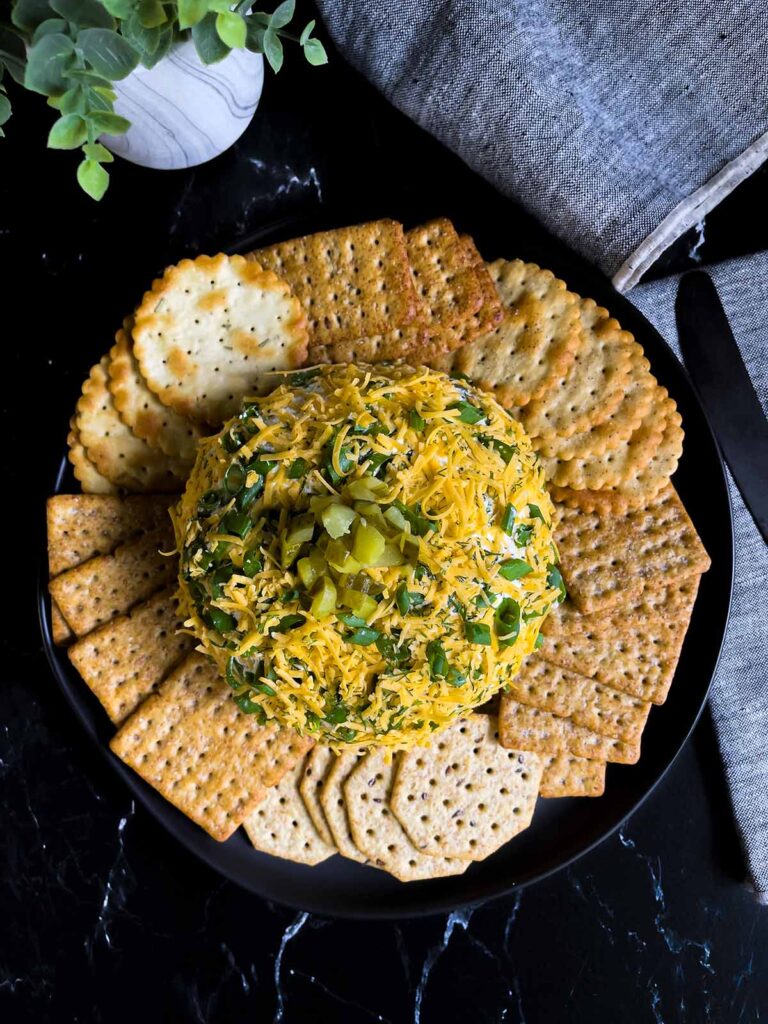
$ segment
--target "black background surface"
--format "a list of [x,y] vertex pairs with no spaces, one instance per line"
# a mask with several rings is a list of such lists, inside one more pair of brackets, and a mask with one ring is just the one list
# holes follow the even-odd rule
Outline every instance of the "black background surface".
[[[119,318],[167,261],[216,248],[282,217],[319,217],[333,209],[400,214],[476,211],[488,189],[440,147],[391,109],[336,58],[327,69],[307,70],[294,57],[276,81],[268,75],[263,102],[244,138],[231,150],[203,168],[163,174],[115,163],[111,190],[98,206],[74,186],[74,157],[44,151],[51,113],[38,98],[12,94],[17,115],[1,145],[0,216],[3,346],[0,386],[4,441],[5,627],[0,634],[0,1021],[137,1021],[367,1021],[646,1022],[756,1022],[768,1015],[768,916],[743,885],[744,871],[708,715],[656,793],[619,833],[567,871],[530,889],[473,912],[395,923],[348,923],[307,917],[252,897],[195,861],[133,802],[87,739],[57,689],[44,658],[35,613],[35,570],[44,545],[42,508],[60,458],[66,422],[91,363],[109,346]],[[710,216],[697,255],[709,262],[767,246],[764,194],[766,174],[757,174]],[[692,232],[653,272],[690,267],[697,236]],[[508,204],[509,254],[531,229],[525,217]]]

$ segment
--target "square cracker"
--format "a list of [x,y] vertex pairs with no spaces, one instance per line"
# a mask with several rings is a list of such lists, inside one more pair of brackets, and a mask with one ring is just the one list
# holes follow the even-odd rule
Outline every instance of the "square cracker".
[[401,754],[390,802],[391,808],[416,848],[422,853],[440,857],[452,857],[476,861],[486,858],[530,824],[538,794],[543,765],[540,757],[533,753],[509,750],[500,745],[496,718],[488,715],[474,715],[453,723],[432,738],[430,747],[414,749]]
[[192,651],[195,641],[191,636],[176,632],[182,623],[177,611],[174,587],[169,587],[133,609],[131,613],[114,619],[77,641],[68,651],[69,658],[86,683],[102,704],[113,722],[118,725],[147,697],[158,687],[168,671]]
[[174,499],[166,496],[139,495],[122,498],[112,495],[84,494],[54,495],[46,501],[47,521],[49,573],[54,576],[99,555],[110,553],[117,545],[138,534],[145,534],[169,522],[168,509]]
[[103,623],[128,612],[131,608],[171,582],[176,574],[176,561],[161,554],[161,550],[169,551],[175,547],[170,521],[167,526],[120,546],[111,554],[97,556],[59,575],[49,582],[49,591],[76,636],[82,636]]
[[74,638],[74,634],[68,625],[57,605],[55,601],[51,600],[51,630],[54,643],[58,646],[62,646],[68,643]]
[[523,705],[507,694],[503,694],[500,705],[499,730],[502,745],[517,750],[528,750],[544,754],[568,753],[585,758],[627,764],[636,764],[640,754],[640,740],[628,742],[611,737],[603,736],[586,727],[575,724],[571,718],[557,716],[552,713]]
[[447,218],[439,218],[406,231],[406,250],[418,297],[424,309],[429,327],[433,331],[458,325],[480,310],[483,300],[481,283],[473,265],[468,248],[460,238],[452,223]]
[[571,719],[574,724],[590,729],[597,734],[630,742],[639,740],[647,720],[651,704],[554,664],[536,655],[527,658],[518,675],[506,688],[510,696],[525,705]]
[[270,246],[251,252],[248,256],[287,281],[304,308],[308,319],[310,334],[309,360],[313,363],[316,347],[378,335],[414,323],[419,317],[419,305],[408,261],[405,237],[402,225],[393,220],[381,220],[327,231]]
[[236,706],[214,663],[202,655],[192,654],[171,673],[158,692],[149,697],[127,721],[110,743],[111,750],[170,802],[220,842],[228,838],[265,795],[267,786],[274,785],[303,756],[311,742],[273,725],[262,727]]
[[571,797],[597,797],[603,794],[605,787],[606,763],[561,753],[546,756],[539,794],[542,798]]
[[666,585],[645,588],[630,601],[592,615],[582,615],[571,601],[567,601],[550,615],[542,628],[543,641],[539,656],[549,661],[645,701],[660,705],[666,700],[674,675],[690,620],[701,578],[696,574]]
[[561,505],[556,539],[560,553],[561,567],[569,595],[579,610],[585,613],[600,611],[634,598],[645,584],[672,583],[689,576],[701,574],[709,568],[710,560],[674,487],[670,484],[644,508],[619,515],[607,516]]
[[267,790],[265,795],[244,821],[244,826],[249,839],[257,850],[301,864],[314,865],[325,860],[337,851],[334,845],[326,843],[317,830],[299,791],[299,785],[307,764],[305,758],[287,772],[277,785]]

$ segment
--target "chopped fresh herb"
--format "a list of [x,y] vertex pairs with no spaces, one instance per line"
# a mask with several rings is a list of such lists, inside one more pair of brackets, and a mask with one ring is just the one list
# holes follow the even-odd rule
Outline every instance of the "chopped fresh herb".
[[511,558],[502,562],[499,568],[499,574],[508,581],[513,581],[521,578],[527,575],[533,571],[531,566],[524,560],[517,558]]
[[442,645],[439,641],[434,640],[427,643],[426,652],[429,666],[430,674],[432,678],[444,677],[448,668],[448,661],[446,653]]
[[401,583],[397,588],[395,598],[398,609],[403,616],[407,614],[411,605],[411,596],[405,583]]
[[288,479],[299,479],[303,477],[307,474],[309,466],[307,462],[304,458],[296,458],[290,465],[287,473]]
[[490,627],[483,623],[472,622],[467,620],[464,624],[464,631],[466,640],[470,643],[481,645],[491,645],[491,634]]
[[242,465],[237,461],[233,461],[228,467],[224,475],[223,482],[226,489],[231,495],[237,494],[241,490],[245,483],[246,477],[246,472]]
[[336,734],[344,741],[350,743],[355,741],[357,737],[357,733],[352,728],[343,727],[335,730]]
[[507,504],[503,513],[500,526],[501,526],[502,531],[508,535],[511,535],[514,527],[516,514],[516,510],[513,505]]
[[217,568],[214,572],[211,578],[211,589],[213,597],[217,599],[221,597],[223,585],[229,581],[234,573],[234,567],[230,562]]
[[220,444],[229,454],[234,453],[240,449],[245,442],[246,438],[243,435],[244,432],[242,426],[235,425],[221,437]]
[[378,476],[383,468],[393,456],[382,453],[372,452],[361,456],[360,461],[369,463],[370,471],[374,476]]
[[256,715],[261,725],[266,722],[266,714],[261,705],[251,700],[249,693],[239,695],[233,695],[233,699],[240,709],[242,711],[247,714],[252,714]]
[[551,563],[548,565],[547,584],[550,588],[559,589],[559,596],[557,603],[561,603],[567,598],[567,591],[563,577],[557,565]]
[[298,588],[291,588],[285,592],[282,596],[280,600],[282,604],[287,604],[292,602],[298,600],[300,596],[300,592]]
[[362,628],[366,626],[366,620],[359,616],[349,613],[337,613],[337,618],[345,625],[352,629]]
[[356,629],[352,632],[347,634],[344,638],[348,643],[364,646],[368,646],[377,641],[381,634],[377,630],[367,627],[361,627]]
[[240,512],[244,511],[263,493],[264,487],[264,480],[263,476],[259,476],[254,484],[241,490],[237,496],[235,502],[236,507]]
[[332,708],[325,716],[325,721],[330,724],[335,725],[344,723],[348,719],[349,711],[347,707],[343,703],[339,703]]
[[270,628],[270,632],[275,633],[285,633],[305,623],[306,618],[303,614],[297,613],[293,613],[282,617],[276,625]]
[[321,371],[320,368],[315,368],[310,370],[298,371],[291,374],[288,379],[293,387],[303,387],[308,383],[319,375]]
[[463,400],[447,406],[450,409],[455,409],[460,412],[459,419],[461,422],[472,425],[487,419],[486,413],[469,402]]
[[546,522],[545,518],[538,505],[529,502],[529,518],[536,518],[542,521],[542,522]]
[[423,517],[420,504],[416,502],[412,506],[408,506],[398,500],[392,504],[403,516],[409,524],[413,533],[417,536],[424,536],[429,532],[437,532],[438,528],[437,522]]
[[198,517],[202,518],[206,518],[213,514],[226,500],[224,495],[219,491],[215,489],[211,489],[204,493],[201,497],[198,504]]
[[416,409],[412,409],[409,413],[409,424],[412,429],[420,432],[424,430],[426,426],[426,420],[418,413]]
[[263,566],[259,551],[255,549],[248,552],[243,559],[242,574],[249,577],[253,577],[257,573],[261,571]]
[[459,687],[464,685],[467,680],[466,676],[460,672],[454,667],[451,665],[445,675],[445,679],[448,684],[453,687]]
[[216,607],[211,607],[208,612],[208,617],[211,627],[221,634],[227,633],[235,628],[236,622],[235,618],[231,615]]
[[405,644],[399,645],[394,641],[392,637],[381,635],[376,641],[377,648],[384,658],[392,665],[398,666],[410,661],[411,655],[409,647]]
[[235,510],[231,510],[223,518],[219,526],[221,532],[229,534],[233,534],[243,539],[247,536],[253,525],[249,517],[246,513]]
[[543,634],[539,633],[536,637],[534,644],[534,650],[538,650],[542,647],[544,642],[544,638]]
[[533,534],[534,528],[532,524],[525,524],[517,528],[514,535],[515,543],[520,547],[526,547],[529,543]]
[[479,435],[480,442],[486,447],[496,450],[505,464],[509,463],[514,455],[519,451],[516,445],[507,443],[500,440],[489,435]]
[[511,598],[504,598],[496,608],[494,612],[495,629],[498,641],[503,646],[512,646],[516,641],[519,635],[521,617],[519,603]]

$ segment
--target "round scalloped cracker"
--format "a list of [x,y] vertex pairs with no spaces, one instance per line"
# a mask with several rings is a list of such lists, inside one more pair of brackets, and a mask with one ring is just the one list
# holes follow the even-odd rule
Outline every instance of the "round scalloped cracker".
[[131,332],[131,320],[126,318],[122,328],[116,333],[116,342],[109,354],[108,386],[112,394],[115,406],[123,422],[140,438],[167,455],[187,461],[191,468],[196,452],[196,446],[203,433],[195,423],[164,405],[150,389],[141,375],[132,351]]
[[634,340],[607,311],[590,299],[582,299],[580,305],[581,345],[570,368],[558,378],[542,397],[531,402],[519,412],[519,417],[530,436],[548,441],[556,436],[567,437],[583,432],[608,420],[620,404],[627,388]]
[[504,320],[494,330],[458,350],[455,367],[487,391],[491,391],[500,403],[508,408],[521,407],[546,394],[553,385],[573,364],[582,341],[577,297],[568,291],[566,285],[549,271],[521,261],[498,260],[487,266],[505,309]]
[[294,369],[306,359],[308,338],[305,313],[286,282],[254,260],[220,254],[214,257],[202,256],[168,268],[161,279],[156,280],[137,311],[133,330],[134,350],[143,377],[162,402],[183,415],[215,426],[236,412],[241,401],[264,371]]
[[395,773],[395,764],[386,750],[374,750],[361,759],[346,781],[344,791],[349,824],[355,846],[376,866],[384,869],[402,881],[408,881],[460,874],[467,868],[469,861],[422,854],[413,845],[388,805]]
[[390,806],[416,848],[427,855],[477,861],[486,858],[530,824],[537,798],[543,767],[542,760],[534,753],[506,749],[500,745],[496,716],[476,715],[454,723],[434,737],[429,748],[416,748],[401,755]]
[[561,460],[599,456],[616,449],[636,430],[650,409],[655,394],[657,382],[649,371],[650,367],[640,344],[632,343],[632,359],[627,380],[626,390],[619,405],[609,418],[599,424],[590,426],[588,430],[565,438],[557,436],[547,441],[540,439],[536,442],[540,455]]
[[603,490],[617,487],[637,477],[648,465],[661,445],[667,422],[676,411],[676,406],[664,388],[657,387],[652,404],[638,428],[617,448],[597,456],[564,460],[540,456],[546,478],[558,486],[584,490]]
[[100,474],[97,468],[88,457],[80,439],[74,416],[70,421],[70,430],[67,438],[68,450],[68,458],[72,466],[75,477],[81,483],[83,492],[87,494],[117,494],[117,489],[107,478]]
[[130,492],[175,492],[181,490],[189,469],[183,462],[170,458],[137,437],[120,418],[107,385],[108,375],[107,369],[109,357],[105,356],[92,370],[82,389],[82,394],[77,405],[75,422],[78,434],[87,456],[100,474],[108,479],[114,486]]

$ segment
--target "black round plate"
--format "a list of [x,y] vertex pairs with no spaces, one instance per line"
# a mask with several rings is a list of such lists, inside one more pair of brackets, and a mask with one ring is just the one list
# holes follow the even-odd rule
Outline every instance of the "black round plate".
[[[672,689],[665,706],[653,709],[643,737],[641,760],[634,766],[609,765],[605,795],[598,799],[539,800],[531,827],[485,861],[474,865],[459,877],[403,884],[384,873],[335,856],[311,869],[253,851],[242,828],[225,843],[217,843],[158,795],[109,751],[108,743],[114,731],[103,710],[72,667],[64,651],[53,646],[45,571],[41,573],[39,596],[41,626],[48,659],[63,693],[89,734],[136,798],[189,850],[227,878],[264,897],[303,910],[330,916],[366,918],[391,918],[429,914],[487,900],[536,881],[565,866],[610,835],[648,796],[678,755],[702,711],[718,660],[729,611],[733,570],[733,540],[730,503],[722,461],[705,416],[686,373],[660,335],[602,276],[537,228],[511,240],[508,223],[489,216],[471,224],[461,210],[447,210],[461,229],[471,231],[485,257],[518,256],[550,267],[575,290],[607,307],[644,347],[654,374],[678,403],[686,432],[685,451],[675,478],[676,487],[712,559],[712,568],[703,578]],[[231,247],[234,252],[329,225],[325,223],[285,223],[271,226]],[[75,485],[64,461],[55,484],[55,492],[71,492]],[[334,222],[346,224],[362,217],[340,215]],[[433,211],[419,211],[410,220],[425,219]]]

